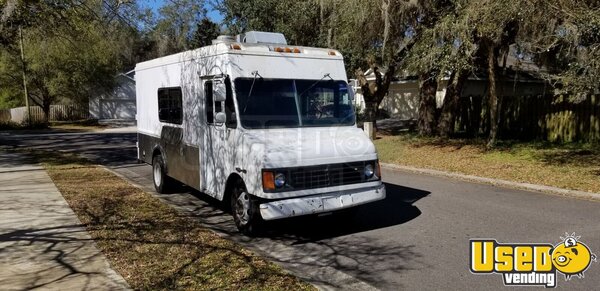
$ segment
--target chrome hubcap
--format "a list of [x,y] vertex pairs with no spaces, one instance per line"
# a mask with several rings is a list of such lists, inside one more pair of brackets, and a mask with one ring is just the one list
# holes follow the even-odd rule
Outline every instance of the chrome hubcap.
[[161,171],[159,163],[155,163],[153,167],[153,175],[154,181],[156,186],[160,186],[161,184],[162,177],[161,176]]
[[250,213],[249,215],[250,207],[250,199],[249,195],[245,192],[242,192],[238,197],[236,201],[236,215],[242,224],[247,224],[250,218]]

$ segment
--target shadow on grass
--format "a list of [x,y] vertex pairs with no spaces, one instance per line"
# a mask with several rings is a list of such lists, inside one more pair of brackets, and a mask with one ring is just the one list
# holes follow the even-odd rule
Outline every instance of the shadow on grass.
[[417,121],[415,120],[386,119],[382,120],[378,120],[376,123],[377,127],[377,132],[386,135],[394,135],[410,133],[414,132],[417,126]]
[[50,167],[58,167],[68,165],[76,166],[81,167],[94,165],[92,162],[77,155],[72,153],[58,153],[50,151],[42,150],[11,148],[13,149],[4,149],[8,152],[12,152],[24,154],[26,155],[28,160],[34,162],[43,164]]
[[576,150],[564,150],[545,152],[537,154],[536,157],[539,160],[548,165],[552,165],[586,167],[594,167],[599,169],[592,170],[596,175],[600,175],[600,151],[596,150],[580,149]]

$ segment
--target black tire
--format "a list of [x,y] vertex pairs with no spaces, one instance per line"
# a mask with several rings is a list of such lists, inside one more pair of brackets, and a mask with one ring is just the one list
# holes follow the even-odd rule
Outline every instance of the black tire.
[[155,155],[152,161],[153,172],[152,170],[153,176],[153,183],[156,191],[162,194],[169,193],[173,188],[173,181],[166,173],[166,169],[164,161],[161,155]]
[[259,234],[263,221],[258,206],[258,202],[254,196],[247,193],[247,191],[243,181],[239,180],[233,186],[230,194],[231,196],[231,210],[236,226],[241,233],[248,236],[255,236]]

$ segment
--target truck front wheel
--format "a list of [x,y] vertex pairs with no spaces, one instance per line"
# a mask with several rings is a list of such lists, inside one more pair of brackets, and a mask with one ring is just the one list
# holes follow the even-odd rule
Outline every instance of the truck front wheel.
[[248,193],[244,184],[242,181],[238,180],[232,189],[231,198],[231,208],[234,220],[237,227],[240,232],[248,236],[255,236],[259,231],[260,225],[262,221],[258,207],[257,199]]

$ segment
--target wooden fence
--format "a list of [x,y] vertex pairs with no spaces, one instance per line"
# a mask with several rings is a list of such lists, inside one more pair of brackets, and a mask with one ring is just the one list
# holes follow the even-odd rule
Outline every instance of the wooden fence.
[[[75,105],[51,105],[49,120],[52,121],[64,121],[88,119],[89,117],[89,113],[87,106]],[[0,122],[4,122],[11,121],[17,123],[22,123],[26,121],[27,113],[27,107],[19,107],[8,110],[0,110]],[[40,122],[44,121],[44,113],[41,107],[37,106],[30,106],[31,119],[35,122]]]
[[[600,141],[600,95],[590,96],[582,100],[573,101],[567,96],[544,96],[509,96],[501,98],[499,103],[499,137],[506,139],[522,139],[526,140],[537,139],[560,142],[585,141],[589,142]],[[489,130],[489,115],[483,102],[488,102],[481,96],[469,96],[461,99],[460,108],[456,125],[458,130],[473,136],[478,134],[485,133]]]

